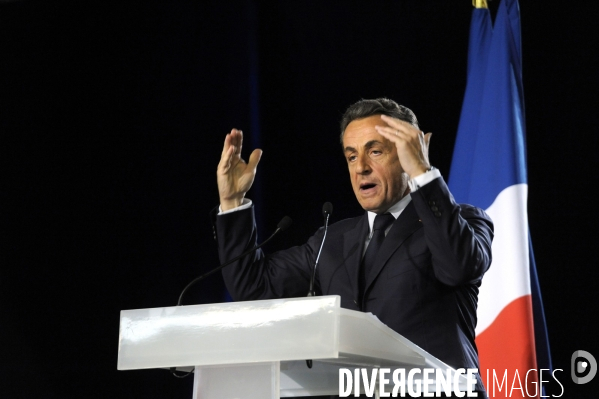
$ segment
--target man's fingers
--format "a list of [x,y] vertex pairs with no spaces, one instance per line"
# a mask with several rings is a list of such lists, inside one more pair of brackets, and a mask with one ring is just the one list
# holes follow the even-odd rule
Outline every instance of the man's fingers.
[[[226,135],[220,161],[217,168],[219,174],[226,174],[230,172],[232,168],[235,169],[239,167],[239,164],[246,164],[241,157],[242,142],[243,140],[242,131],[237,129],[232,129],[231,132]],[[256,168],[261,158],[262,150],[256,149],[251,153],[247,166],[241,169],[240,172],[247,171],[255,171]]]
[[387,126],[378,126],[377,124],[376,128],[378,132],[391,141],[394,142],[398,139],[406,140],[410,139],[410,136],[406,133],[404,131],[395,129]]
[[241,155],[242,146],[243,142],[243,133],[241,130],[237,130],[237,132],[236,139],[237,137],[235,152],[236,154]]
[[242,131],[237,129],[233,128],[230,133],[227,134],[225,138],[222,155],[224,155],[228,150],[230,146],[235,147],[236,153],[239,154],[241,153],[242,141],[243,141],[242,137]]
[[411,123],[385,115],[381,115],[381,119],[391,127],[397,130],[414,129],[415,127]]
[[218,170],[222,173],[226,173],[230,168],[232,163],[232,159],[234,154],[234,147],[232,146],[228,146],[227,151],[223,150],[223,155],[222,153],[221,159],[218,165]]

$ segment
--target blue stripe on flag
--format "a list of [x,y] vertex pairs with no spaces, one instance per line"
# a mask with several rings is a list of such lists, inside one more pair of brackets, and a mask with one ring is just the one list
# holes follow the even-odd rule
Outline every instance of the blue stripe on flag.
[[[451,191],[458,202],[466,202],[487,209],[493,202],[499,193],[510,186],[526,182],[525,138],[524,121],[518,7],[514,0],[502,1],[492,33],[487,9],[478,9],[473,12],[472,31],[480,25],[484,32],[471,34],[471,42],[480,47],[486,46],[487,59],[493,62],[484,62],[480,56],[469,56],[469,70],[473,72],[472,80],[469,73],[467,90],[464,100],[449,182]],[[479,18],[486,20],[481,23],[475,23]],[[484,54],[485,50],[479,50],[479,54]],[[513,26],[519,27],[514,31]]]
[[468,77],[454,150],[453,158],[449,178],[449,186],[452,193],[458,202],[476,204],[476,199],[471,198],[470,193],[474,188],[471,183],[473,169],[471,155],[476,153],[480,109],[483,92],[487,61],[492,32],[492,26],[489,10],[480,8],[473,11],[470,29],[470,38],[468,54]]

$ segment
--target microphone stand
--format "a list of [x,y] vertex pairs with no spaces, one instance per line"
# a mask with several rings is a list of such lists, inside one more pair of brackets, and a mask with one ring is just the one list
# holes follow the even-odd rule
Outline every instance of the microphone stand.
[[[316,271],[320,256],[323,248],[327,233],[329,220],[330,216],[332,213],[333,207],[330,202],[326,202],[323,206],[322,212],[324,217],[324,232],[320,247],[318,252],[313,271],[310,281],[309,290],[307,296],[310,297],[316,296],[316,293],[314,289],[314,286]],[[306,360],[307,367],[311,369],[313,364],[312,359]]]

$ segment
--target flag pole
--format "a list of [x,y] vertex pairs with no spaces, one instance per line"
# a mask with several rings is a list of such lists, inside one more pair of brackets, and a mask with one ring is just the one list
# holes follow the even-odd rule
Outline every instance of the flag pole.
[[487,1],[485,0],[473,0],[472,3],[475,8],[488,8]]

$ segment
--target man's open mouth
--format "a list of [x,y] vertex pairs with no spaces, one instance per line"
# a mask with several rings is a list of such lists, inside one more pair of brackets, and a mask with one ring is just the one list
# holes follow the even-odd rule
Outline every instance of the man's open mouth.
[[360,187],[361,190],[367,190],[375,187],[377,185],[373,183],[364,183],[366,184],[361,184]]

